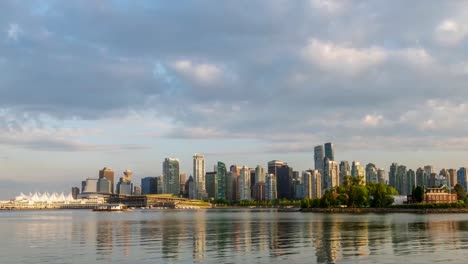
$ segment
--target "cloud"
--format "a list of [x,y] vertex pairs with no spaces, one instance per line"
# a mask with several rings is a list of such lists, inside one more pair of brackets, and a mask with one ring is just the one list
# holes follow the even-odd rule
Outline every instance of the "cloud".
[[361,123],[366,126],[370,127],[374,127],[378,126],[383,119],[383,116],[381,115],[372,114],[368,114],[362,119]]
[[462,26],[455,21],[451,19],[448,19],[444,20],[438,24],[435,30],[435,37],[437,41],[441,44],[451,46],[457,45],[463,40],[466,35],[466,31],[462,28]]
[[222,70],[217,65],[204,63],[194,63],[189,60],[178,60],[173,63],[174,69],[185,77],[199,84],[204,85],[211,85],[220,79],[222,74]]
[[345,8],[347,4],[347,0],[310,0],[311,6],[316,9],[327,14],[331,14],[333,15],[341,13]]
[[354,75],[365,71],[384,62],[387,56],[386,52],[382,49],[377,47],[365,48],[355,48],[343,45],[338,45],[331,42],[327,42],[312,38],[302,50],[302,55],[305,60],[316,65],[323,70],[328,71],[335,71],[339,73]]
[[7,39],[11,40],[16,41],[20,38],[19,37],[23,32],[22,28],[19,25],[14,23],[10,23],[7,30]]

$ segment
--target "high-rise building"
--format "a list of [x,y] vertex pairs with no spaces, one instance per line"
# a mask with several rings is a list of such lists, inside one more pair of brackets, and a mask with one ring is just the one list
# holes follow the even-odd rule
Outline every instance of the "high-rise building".
[[395,188],[396,189],[398,189],[400,184],[399,181],[398,174],[397,176],[398,164],[396,163],[392,163],[390,167],[389,174],[389,185]]
[[340,184],[343,184],[347,176],[351,176],[351,169],[349,164],[348,161],[341,161],[339,166],[340,176]]
[[310,173],[312,174],[312,198],[321,198],[322,196],[322,176],[318,170],[314,170]]
[[244,166],[243,166],[241,170],[241,172],[239,180],[239,188],[240,196],[239,200],[249,200],[251,199],[250,194],[251,196],[250,183],[251,176],[250,174],[250,170],[248,167]]
[[276,200],[277,199],[277,195],[276,178],[274,174],[268,174],[266,175],[265,184],[265,200],[270,201]]
[[107,178],[103,177],[104,178],[99,178],[98,181],[97,192],[99,193],[110,194],[111,192],[111,183]]
[[186,189],[188,192],[188,198],[191,199],[196,199],[195,185],[194,182],[193,177],[190,175],[188,180],[186,182]]
[[205,164],[205,159],[203,155],[196,153],[193,156],[193,174],[195,186],[196,191],[197,199],[205,199],[207,195],[206,193],[205,184],[206,169]]
[[218,195],[217,194],[218,190],[217,171],[213,171],[215,172],[206,172],[205,181],[206,186],[205,187],[207,195],[207,196],[210,200],[211,198],[216,199]]
[[378,179],[377,170],[376,166],[372,163],[368,163],[366,166],[366,182],[374,183],[378,183]]
[[293,176],[293,168],[289,167],[286,163],[281,166],[276,168],[276,179],[277,195],[278,199],[293,199],[294,197]]
[[164,187],[163,184],[164,186],[163,181],[163,176],[159,176],[155,178],[157,178],[157,193],[160,194],[164,193],[163,191]]
[[322,182],[322,189],[325,190],[330,190],[334,188],[335,187],[339,186],[340,182],[339,177],[339,170],[337,162],[326,158],[325,157],[324,175],[323,173]]
[[260,165],[257,165],[255,169],[255,175],[256,177],[255,182],[265,182],[265,172],[264,168]]
[[216,164],[215,170],[217,173],[217,189],[218,187],[217,194],[217,199],[226,199],[227,197],[226,191],[227,187],[226,185],[227,181],[227,176],[226,165],[222,162],[218,161],[217,166]]
[[426,165],[425,167],[424,165],[424,170],[428,178],[430,178],[430,175],[433,173],[435,173],[434,168],[432,165]]
[[416,170],[416,186],[427,187],[429,187],[428,182],[428,177],[425,170],[421,167]]
[[117,184],[117,194],[124,195],[132,195],[133,193],[133,185],[131,182],[131,171],[127,170],[125,171],[124,172],[124,177],[119,178],[119,182]]
[[231,176],[232,184],[231,182],[233,198],[232,200],[240,200],[240,199],[239,180],[242,167],[243,166],[235,165],[231,165],[230,167],[230,171],[232,172]]
[[254,186],[256,182],[256,170],[254,168],[250,168],[250,184],[251,198],[253,197],[254,187]]
[[282,161],[277,160],[273,160],[273,161],[268,162],[268,174],[272,174],[277,175],[277,168],[278,168],[284,165],[286,165],[288,164]]
[[77,198],[80,193],[80,189],[77,187],[72,187],[72,195],[74,199],[78,199]]
[[114,172],[111,168],[105,167],[103,169],[99,171],[99,178],[105,178],[108,180],[109,180],[111,188],[110,192],[113,193],[114,193]]
[[171,194],[177,196],[179,196],[180,192],[180,167],[179,160],[175,158],[165,158],[164,162],[163,163],[163,193],[167,194]]
[[406,194],[408,195],[412,194],[413,190],[416,186],[416,175],[414,170],[410,169],[409,169],[406,176],[407,182],[405,186],[404,186],[406,189]]
[[449,176],[448,181],[449,187],[452,188],[457,184],[457,170],[455,169],[449,169],[448,172]]
[[352,164],[351,172],[351,176],[355,178],[358,178],[361,185],[365,185],[366,183],[365,170],[363,166],[362,167],[358,161],[353,161]]
[[141,179],[141,183],[142,193],[143,195],[152,194],[157,194],[157,177],[145,177]]
[[[238,187],[237,189],[238,176],[239,177],[240,177],[240,172],[239,170],[239,175],[236,174],[236,172],[233,172],[231,169],[226,175],[226,199],[230,201],[233,201],[237,200],[237,195],[236,195]],[[232,170],[232,165],[231,168]]]
[[325,156],[324,149],[323,145],[319,145],[314,147],[314,161],[315,169],[319,170],[320,173],[323,174],[324,166],[324,160]]
[[140,195],[142,194],[142,190],[141,186],[134,186],[133,193],[133,195]]
[[464,189],[466,192],[468,189],[468,177],[467,168],[463,167],[461,167],[457,172],[457,183],[461,185]]
[[333,143],[329,142],[324,144],[325,150],[325,158],[329,160],[333,160],[333,161],[335,160],[334,155],[334,148]]
[[98,191],[98,179],[87,178],[85,182],[85,187],[83,191],[83,193],[97,193]]
[[[265,199],[265,182],[263,181],[258,181],[260,182],[256,182],[254,186],[253,199],[257,201],[264,201]],[[265,178],[265,177],[266,176],[262,177]]]
[[186,180],[187,180],[186,173],[184,172],[180,172],[179,180],[180,184],[185,184]]
[[407,195],[408,194],[406,188],[407,184],[408,186],[407,175],[407,170],[406,166],[402,165],[399,165],[397,169],[397,176],[399,180],[399,184],[396,188],[399,194],[403,195]]
[[311,171],[304,171],[302,174],[303,193],[304,198],[312,199],[313,197],[313,188],[312,175]]
[[384,169],[379,168],[377,171],[378,183],[388,184],[388,175],[386,175],[386,173]]

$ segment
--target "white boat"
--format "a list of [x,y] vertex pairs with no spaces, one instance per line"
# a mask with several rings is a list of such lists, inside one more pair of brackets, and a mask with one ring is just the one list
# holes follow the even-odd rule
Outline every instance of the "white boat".
[[126,205],[122,204],[101,204],[103,205],[98,205],[92,210],[95,211],[99,211],[112,212],[121,211],[125,211],[129,210]]

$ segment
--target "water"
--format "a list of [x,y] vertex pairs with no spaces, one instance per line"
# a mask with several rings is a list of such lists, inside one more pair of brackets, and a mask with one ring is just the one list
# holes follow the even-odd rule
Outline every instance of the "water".
[[28,211],[0,211],[0,263],[165,263],[351,263],[430,263],[434,262],[463,263],[468,259],[468,214],[439,214],[435,215],[395,214],[380,215],[374,214],[358,215],[281,212],[274,210],[238,210],[152,210],[115,213],[95,212],[84,210]]

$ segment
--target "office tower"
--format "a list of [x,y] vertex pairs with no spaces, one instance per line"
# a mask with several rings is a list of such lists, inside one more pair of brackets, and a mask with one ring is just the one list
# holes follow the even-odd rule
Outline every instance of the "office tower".
[[267,174],[265,178],[265,200],[270,201],[276,200],[277,199],[277,195],[276,178],[274,174]]
[[84,193],[86,188],[86,181],[82,181],[81,184],[81,192]]
[[253,198],[254,186],[256,182],[255,180],[256,178],[256,170],[254,168],[250,168],[250,184],[251,198]]
[[339,166],[339,170],[340,184],[343,184],[347,176],[351,176],[351,169],[349,164],[348,161],[341,161]]
[[329,142],[330,143],[326,143],[324,144],[325,150],[325,158],[329,160],[335,160],[334,155],[334,148],[333,143]]
[[85,184],[84,188],[83,193],[97,193],[98,191],[98,179],[87,178],[85,182]]
[[165,159],[163,163],[163,179],[162,177],[163,185],[163,193],[167,194],[171,194],[175,196],[179,196],[180,192],[180,167],[179,160],[175,158],[165,158]]
[[273,161],[268,162],[268,174],[272,174],[277,175],[277,168],[278,168],[284,165],[286,165],[288,164],[282,161],[277,160],[273,160]]
[[399,180],[397,174],[398,164],[396,163],[392,163],[390,167],[389,174],[389,185],[395,188],[396,189],[398,189],[399,184]]
[[114,193],[114,172],[111,168],[105,167],[103,169],[99,171],[99,178],[105,178],[109,180],[111,188],[110,192],[113,193]]
[[133,193],[133,185],[131,182],[131,171],[127,170],[125,171],[124,172],[124,177],[119,178],[119,182],[117,184],[117,194],[124,195],[132,195]]
[[[226,175],[226,199],[230,201],[234,201],[237,200],[236,194],[237,192],[237,178],[239,177],[235,172],[231,171],[228,171]],[[239,174],[240,176],[240,172],[239,170]],[[231,168],[232,170],[232,165]]]
[[195,186],[196,191],[197,199],[205,199],[207,195],[206,193],[205,184],[205,177],[206,173],[205,160],[203,155],[196,153],[193,156],[193,175]]
[[431,174],[435,172],[433,166],[431,165],[426,165],[425,167],[424,165],[424,170],[428,178],[429,178]]
[[420,167],[416,171],[416,186],[426,187],[430,187],[428,185],[428,178],[424,169]]
[[314,148],[314,161],[315,169],[319,170],[320,173],[323,173],[324,167],[324,160],[325,156],[324,151],[324,147],[321,145],[319,145]]
[[185,184],[186,180],[187,180],[186,173],[184,172],[180,172],[179,180],[180,184]]
[[325,190],[330,190],[334,188],[335,187],[339,186],[340,182],[339,178],[338,163],[332,160],[325,159],[324,174],[323,173],[322,184],[322,189]]
[[280,199],[293,199],[294,195],[293,178],[293,169],[289,167],[285,162],[282,166],[276,168],[276,176],[277,198]]
[[250,200],[251,191],[250,190],[250,170],[248,167],[244,166],[243,166],[241,170],[241,172],[239,180],[239,191],[240,195],[239,200]]
[[255,182],[265,182],[265,172],[264,168],[260,165],[257,165],[255,169],[255,175],[256,177]]
[[186,197],[190,199],[194,199],[194,192],[193,187],[194,189],[193,182],[193,176],[192,178],[191,174],[185,183]]
[[133,193],[133,195],[142,195],[142,190],[141,186],[134,186]]
[[142,193],[143,195],[152,194],[157,194],[157,177],[145,177],[141,179],[141,185]]
[[412,194],[413,190],[416,186],[416,175],[414,170],[410,169],[407,172],[407,177],[406,175],[407,182],[405,186],[406,190],[406,194],[408,195]]
[[72,191],[71,191],[73,199],[77,199],[77,198],[80,193],[80,189],[77,187],[72,187]]
[[302,183],[298,181],[296,181],[294,185],[294,199],[303,199],[304,197],[304,187]]
[[466,192],[468,189],[468,177],[467,168],[463,167],[461,167],[457,172],[457,183],[461,185]]
[[386,173],[384,169],[379,168],[377,171],[377,175],[378,183],[388,184],[388,178],[387,180],[388,175],[386,175]]
[[457,183],[457,170],[455,169],[449,169],[448,172],[449,176],[448,180],[449,184],[449,188],[453,188]]
[[322,176],[318,170],[314,170],[310,173],[312,174],[312,198],[321,198],[322,196]]
[[164,187],[163,180],[163,176],[158,176],[157,179],[157,194],[161,194],[165,192],[163,192]]
[[[263,181],[259,181],[261,182],[256,182],[254,186],[253,199],[257,201],[264,201],[265,199],[265,182]],[[261,178],[265,178],[265,176],[264,176]]]
[[406,166],[402,165],[399,165],[397,169],[397,177],[399,181],[399,185],[396,188],[399,194],[403,195],[407,195],[406,188],[408,182],[406,177],[407,171],[407,170]]
[[212,199],[210,198],[216,199],[217,197],[218,188],[217,173],[216,171],[212,172],[206,172],[205,181],[206,186],[205,187],[208,199]]
[[235,165],[231,165],[230,170],[232,172],[231,177],[232,182],[231,182],[233,198],[232,200],[240,200],[240,199],[239,180],[242,167],[243,166]]
[[227,196],[226,191],[227,176],[226,165],[222,162],[218,161],[216,167],[215,166],[215,170],[217,173],[217,189],[218,187],[217,194],[217,199],[226,199]]
[[313,198],[312,193],[313,195],[313,188],[312,175],[311,171],[304,171],[302,174],[303,193],[304,198],[312,199]]
[[364,167],[362,167],[358,161],[353,161],[352,164],[351,172],[351,176],[355,178],[358,178],[359,180],[360,185],[364,185],[366,184],[365,171]]
[[99,193],[110,194],[111,192],[111,183],[107,178],[103,177],[104,178],[99,178],[98,181],[97,192]]
[[429,180],[429,186],[434,187],[438,187],[436,181],[438,177],[437,173],[434,173],[434,172],[430,175]]

